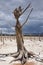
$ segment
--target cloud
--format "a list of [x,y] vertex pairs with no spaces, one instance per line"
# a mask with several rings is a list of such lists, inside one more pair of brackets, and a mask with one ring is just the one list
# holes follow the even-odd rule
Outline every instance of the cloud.
[[34,10],[31,16],[32,17],[37,18],[38,19],[43,18],[43,11],[35,11],[34,13]]
[[[21,8],[25,8],[29,3],[29,2],[33,3],[30,5],[33,7],[33,11],[30,16],[28,21],[30,21],[29,24],[28,23],[25,25],[30,25],[31,23],[31,25],[38,24],[43,22],[43,0],[0,0],[0,25],[4,24],[2,25],[11,24],[11,27],[13,30],[12,26],[16,25],[15,24],[15,19],[13,14],[12,13],[13,10],[20,5],[23,7]],[[27,10],[26,13],[23,14],[23,16],[21,16],[19,20],[20,20],[21,24],[22,23],[26,20],[26,18],[29,12],[29,10]],[[8,29],[7,28],[7,30],[8,30]]]
[[0,19],[11,20],[12,22],[13,18],[12,15],[9,15],[5,13],[2,11],[0,11]]

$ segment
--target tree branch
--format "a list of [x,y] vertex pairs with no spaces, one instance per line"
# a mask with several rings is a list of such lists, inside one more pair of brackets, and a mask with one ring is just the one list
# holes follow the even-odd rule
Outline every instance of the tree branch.
[[21,14],[20,16],[30,7],[31,3],[28,4],[28,5]]
[[25,23],[27,23],[29,17],[33,9],[34,8],[32,8],[28,16],[27,17],[26,21],[23,23],[21,27],[23,27]]

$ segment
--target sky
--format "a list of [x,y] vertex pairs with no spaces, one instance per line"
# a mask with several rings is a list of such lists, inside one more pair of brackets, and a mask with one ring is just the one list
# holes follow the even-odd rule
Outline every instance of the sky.
[[14,9],[20,6],[24,9],[25,9],[27,5],[31,2],[31,4],[30,8],[28,8],[24,14],[19,18],[20,23],[23,24],[23,21],[24,23],[32,7],[33,9],[33,10],[27,22],[23,27],[22,31],[24,32],[22,33],[28,33],[26,34],[31,33],[43,33],[43,0],[0,0],[0,34],[1,32],[4,33],[10,33],[8,34],[12,33],[10,34],[15,33],[15,28],[14,27],[16,23],[15,17],[14,17],[13,13],[12,13]]

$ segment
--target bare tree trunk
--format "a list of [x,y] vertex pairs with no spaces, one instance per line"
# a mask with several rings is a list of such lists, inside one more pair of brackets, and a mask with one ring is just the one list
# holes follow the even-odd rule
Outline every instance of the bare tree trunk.
[[[17,52],[21,53],[19,55],[18,57],[18,54],[16,60],[19,60],[17,59],[21,60],[21,62],[23,65],[26,61],[27,57],[31,57],[29,56],[34,54],[29,53],[28,52],[25,48],[24,46],[24,42],[22,32],[22,28],[23,26],[27,21],[29,17],[29,16],[33,9],[32,8],[26,20],[23,24],[22,26],[19,21],[20,20],[18,20],[22,13],[21,7],[17,9],[18,8],[16,8],[13,13],[17,21],[16,22],[15,30],[16,32],[16,36],[17,48]],[[30,3],[25,10],[24,9],[23,14],[26,10],[30,5]],[[21,54],[21,58],[20,56]],[[26,57],[26,55],[27,55],[27,56]]]
[[17,22],[15,28],[16,32],[16,36],[17,46],[18,51],[23,49],[23,45],[24,43],[23,38],[21,25],[17,19]]
[[26,61],[28,57],[33,56],[33,53],[29,53],[25,48],[24,46],[24,42],[22,32],[22,28],[20,23],[17,19],[17,22],[15,28],[16,32],[16,36],[17,48],[17,52],[21,52],[20,53],[19,55],[21,55],[21,57],[17,55],[18,57],[17,56],[16,60],[21,60],[21,62],[23,65]]

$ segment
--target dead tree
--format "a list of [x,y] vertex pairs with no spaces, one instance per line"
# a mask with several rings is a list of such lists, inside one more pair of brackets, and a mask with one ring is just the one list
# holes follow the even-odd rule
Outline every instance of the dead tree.
[[[14,61],[17,61],[17,60],[21,61],[22,64],[25,64],[27,60],[28,59],[32,57],[33,57],[38,61],[40,60],[37,60],[37,56],[35,56],[35,54],[31,52],[28,52],[24,46],[24,42],[22,32],[22,28],[27,21],[33,9],[33,7],[31,10],[25,22],[21,25],[19,21],[19,17],[27,10],[27,8],[29,8],[31,4],[30,3],[23,12],[20,5],[20,7],[15,9],[13,13],[16,19],[16,27],[15,25],[16,36],[17,48],[17,52],[15,53],[4,54],[0,54],[0,57],[5,57],[10,55],[10,56],[14,57],[14,60],[13,59],[10,63]],[[43,59],[39,59],[41,60],[40,63],[41,61],[42,63]]]
[[31,3],[26,7],[27,8],[23,11],[22,10],[20,5],[20,7],[15,9],[13,13],[15,17],[16,21],[15,32],[16,30],[16,36],[17,48],[17,53],[20,53],[15,55],[17,56],[12,56],[16,59],[11,61],[11,62],[15,61],[20,60],[22,64],[25,64],[28,58],[35,57],[34,55],[36,54],[29,52],[28,52],[24,46],[23,34],[22,33],[22,28],[26,22],[27,22],[30,15],[33,9],[33,7],[31,10],[28,16],[27,17],[26,21],[21,25],[19,21],[19,18],[27,9],[28,8],[30,7]]
[[2,29],[1,31],[1,43],[2,41]]
[[[16,34],[17,48],[17,54],[19,51],[20,54],[16,56],[18,57],[14,60],[21,60],[21,63],[24,64],[26,63],[28,57],[33,56],[33,53],[29,53],[24,46],[24,42],[22,32],[22,28],[27,21],[29,17],[29,16],[31,13],[33,9],[33,7],[31,10],[25,22],[21,25],[19,21],[19,17],[25,12],[28,7],[29,9],[30,4],[29,4],[26,9],[22,12],[21,5],[20,7],[15,9],[13,13],[16,19],[16,24],[15,28]],[[18,56],[21,55],[21,57]],[[27,56],[26,57],[26,55],[27,55]]]

